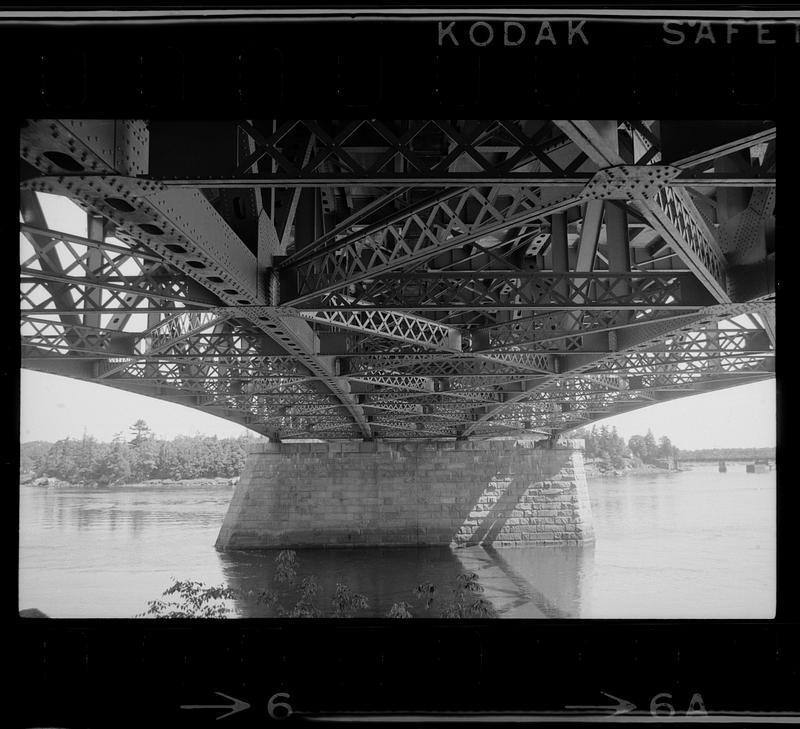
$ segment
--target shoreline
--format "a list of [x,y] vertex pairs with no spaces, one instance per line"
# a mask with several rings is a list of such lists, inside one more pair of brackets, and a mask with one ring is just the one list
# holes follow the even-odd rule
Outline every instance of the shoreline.
[[[227,488],[234,489],[240,477],[221,477],[172,480],[168,479],[153,479],[141,482],[101,484],[95,483],[72,483],[52,477],[28,478],[24,480],[21,475],[20,486],[43,489],[109,491],[132,490],[160,490],[173,489],[177,490]],[[717,461],[695,461],[689,460],[679,463],[678,469],[667,469],[651,464],[644,464],[635,467],[611,468],[602,468],[596,459],[591,460],[585,459],[585,474],[588,479],[619,479],[634,476],[683,472],[693,470],[699,466],[715,466]],[[732,466],[739,465],[744,467],[748,461],[728,460],[727,463]]]
[[622,468],[615,469],[611,468],[605,470],[598,467],[598,463],[585,462],[585,471],[587,479],[617,479],[632,476],[672,473],[690,469],[667,469],[649,464],[644,464],[640,467]]
[[20,481],[20,486],[42,489],[106,491],[137,490],[197,489],[228,488],[233,489],[238,481],[238,477],[229,478],[224,477],[171,480],[157,479],[132,483],[115,483],[102,485],[95,483],[73,483],[50,477],[50,478],[43,477],[25,482]]

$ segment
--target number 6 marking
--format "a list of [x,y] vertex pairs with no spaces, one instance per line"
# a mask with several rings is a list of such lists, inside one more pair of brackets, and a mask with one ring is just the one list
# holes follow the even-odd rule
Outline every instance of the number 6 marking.
[[[275,701],[279,698],[290,698],[289,694],[285,693],[276,693],[269,699],[267,710],[270,718],[277,720],[282,720],[288,718],[293,712],[291,706],[285,702]],[[275,711],[276,707],[285,710],[285,713],[276,714]]]
[[[674,707],[670,704],[664,701],[659,701],[659,699],[664,698],[671,699],[672,695],[668,693],[660,693],[653,698],[650,705],[650,713],[654,716],[672,716],[676,713]],[[664,709],[668,711],[668,713],[664,713],[664,711],[659,711],[660,709]]]

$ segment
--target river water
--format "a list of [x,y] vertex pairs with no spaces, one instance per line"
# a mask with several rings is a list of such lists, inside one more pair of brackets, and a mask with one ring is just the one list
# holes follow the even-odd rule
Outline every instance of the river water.
[[[729,464],[727,474],[718,473],[715,465],[697,466],[691,471],[590,480],[589,488],[595,521],[596,543],[589,547],[469,548],[306,550],[298,552],[298,577],[314,575],[322,587],[317,606],[327,608],[338,581],[367,596],[370,608],[358,615],[383,616],[395,602],[406,601],[414,614],[424,618],[426,612],[411,592],[418,583],[432,582],[446,595],[460,572],[476,571],[488,597],[501,617],[610,618],[773,618],[775,609],[775,472],[746,474],[744,464]],[[265,589],[272,579],[275,552],[217,552],[213,545],[232,493],[230,488],[191,490],[62,490],[20,487],[19,609],[35,607],[54,618],[127,618],[139,614],[175,579],[200,581],[210,585],[226,584],[243,591]],[[235,616],[264,617],[266,609],[251,597],[229,604]]]

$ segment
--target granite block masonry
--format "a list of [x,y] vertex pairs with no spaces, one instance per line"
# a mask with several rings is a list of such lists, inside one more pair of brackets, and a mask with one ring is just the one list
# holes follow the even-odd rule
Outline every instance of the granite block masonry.
[[583,544],[594,540],[590,503],[581,451],[567,448],[535,448],[532,441],[516,440],[479,441],[426,441],[397,442],[261,443],[251,446],[246,465],[226,514],[216,544],[218,549],[245,549],[365,546],[484,545],[498,547]]

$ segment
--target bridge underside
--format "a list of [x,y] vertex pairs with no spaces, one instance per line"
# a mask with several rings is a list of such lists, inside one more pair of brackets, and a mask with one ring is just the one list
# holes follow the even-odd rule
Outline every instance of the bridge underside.
[[[232,121],[28,120],[21,127],[21,299],[22,367],[83,379],[187,405],[236,422],[276,440],[295,438],[343,439],[476,438],[538,434],[551,437],[605,416],[676,398],[774,377],[775,329],[774,278],[775,126],[763,121],[578,120],[386,120],[346,121],[241,119]],[[55,230],[48,221],[49,195],[67,197],[85,212],[86,225],[79,230]]]

